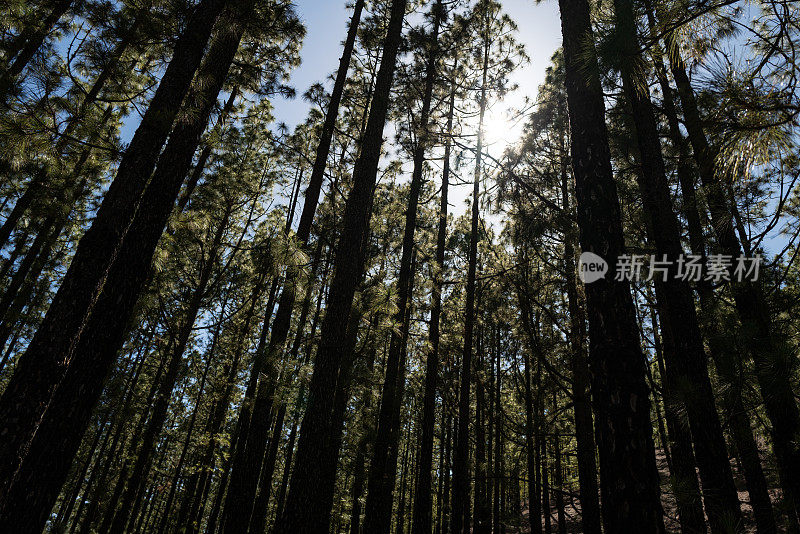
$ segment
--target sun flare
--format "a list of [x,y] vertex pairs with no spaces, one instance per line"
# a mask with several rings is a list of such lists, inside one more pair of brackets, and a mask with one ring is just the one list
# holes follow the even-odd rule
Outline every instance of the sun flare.
[[508,108],[499,106],[495,107],[487,111],[484,121],[484,144],[492,150],[493,154],[499,156],[506,148],[515,143],[519,138],[522,132],[522,121],[514,117]]

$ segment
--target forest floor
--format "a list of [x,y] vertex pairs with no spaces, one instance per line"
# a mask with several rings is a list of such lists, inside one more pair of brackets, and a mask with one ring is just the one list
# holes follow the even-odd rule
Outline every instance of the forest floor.
[[[669,482],[669,472],[663,450],[659,449],[657,453],[657,463],[660,475],[662,500],[665,513],[665,525],[668,533],[680,533],[675,497]],[[754,521],[743,476],[732,458],[731,463],[746,526],[744,532],[749,534],[756,532]],[[566,531],[570,534],[580,534],[582,530],[580,519],[580,505],[578,499],[565,495],[565,505]],[[531,530],[529,524],[529,507],[524,503],[522,513],[522,520],[519,525],[507,525],[506,534],[529,534]],[[780,494],[777,481],[767,470],[768,483],[773,504],[777,504]],[[554,533],[558,532],[557,509],[554,500],[550,499],[551,531]],[[543,532],[545,532],[543,519]]]

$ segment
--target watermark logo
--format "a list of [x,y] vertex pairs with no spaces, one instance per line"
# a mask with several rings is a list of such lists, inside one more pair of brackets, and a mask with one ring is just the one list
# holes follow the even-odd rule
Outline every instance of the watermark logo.
[[608,263],[601,257],[591,252],[584,252],[580,255],[579,262],[579,278],[585,283],[591,283],[603,278],[608,271]]
[[[618,257],[615,266],[614,281],[646,281],[675,279],[692,282],[706,281],[717,283],[735,280],[739,282],[746,280],[757,281],[762,260],[760,255],[749,257],[742,255],[735,257],[723,254],[711,254],[705,260],[699,255],[691,254],[678,256],[675,260],[669,260],[666,256],[626,254]],[[585,283],[591,283],[603,278],[608,270],[608,264],[602,257],[590,252],[583,252],[579,260],[579,277]]]

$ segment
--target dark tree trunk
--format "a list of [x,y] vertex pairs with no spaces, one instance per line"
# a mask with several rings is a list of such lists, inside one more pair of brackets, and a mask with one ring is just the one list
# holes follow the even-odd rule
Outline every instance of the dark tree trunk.
[[22,195],[18,198],[10,212],[0,227],[0,248],[5,246],[12,232],[17,225],[24,214],[28,209],[39,194],[45,183],[47,174],[45,169],[38,169]]
[[[317,150],[310,180],[305,192],[303,207],[296,236],[301,246],[307,245],[319,199],[332,138],[363,7],[365,0],[357,0],[355,5],[338,71]],[[259,472],[251,466],[263,458],[267,439],[268,426],[247,424],[247,438],[239,443],[245,449],[234,463],[231,478],[231,485],[225,505],[225,532],[242,532],[251,514],[244,510],[254,505]],[[291,325],[292,312],[295,301],[295,287],[298,275],[293,269],[289,269],[278,304],[278,308],[272,326],[266,356],[267,362],[272,362],[283,348]],[[267,404],[272,405],[272,393],[275,389],[273,373],[268,373],[263,380],[258,378],[253,416],[268,412]],[[246,465],[245,458],[250,460]],[[245,468],[249,463],[251,468]]]
[[[737,312],[742,323],[742,331],[751,333],[745,339],[747,349],[755,364],[756,375],[768,418],[771,422],[775,456],[785,499],[793,510],[789,512],[790,528],[799,529],[800,515],[800,442],[796,438],[800,430],[800,414],[790,379],[794,356],[787,346],[785,335],[775,327],[761,282],[745,281],[730,283]],[[720,252],[736,258],[742,254],[743,245],[734,233],[734,221],[723,190],[715,172],[715,154],[706,137],[702,120],[684,62],[674,46],[674,35],[667,33],[666,37],[672,71],[682,106],[688,137],[698,164],[699,172]]]
[[[353,465],[354,473],[352,488],[352,502],[350,516],[350,534],[359,534],[361,530],[361,520],[362,508],[361,501],[365,486],[366,467],[364,463],[367,457],[370,443],[374,442],[374,429],[372,404],[374,399],[371,388],[366,393],[361,403],[361,415],[364,427],[356,449],[355,461]],[[366,364],[367,376],[373,376],[375,359],[377,355],[377,343],[373,339],[370,343]],[[371,320],[370,329],[372,330],[378,325],[378,315],[374,314]]]
[[655,118],[647,89],[633,64],[640,56],[634,12],[630,0],[614,0],[616,19],[622,54],[621,70],[625,95],[632,109],[639,151],[640,169],[637,173],[645,213],[649,222],[647,228],[650,240],[655,246],[659,259],[667,259],[671,263],[666,280],[656,279],[657,290],[656,295],[662,317],[662,328],[675,332],[669,334],[676,350],[664,353],[667,373],[675,373],[672,392],[676,400],[682,403],[687,413],[703,490],[702,495],[713,533],[728,531],[732,525],[741,528],[741,511],[708,373],[705,354],[691,289],[688,282],[678,277],[678,260],[683,254],[680,238],[679,222],[672,206]]
[[442,496],[437,514],[439,521],[439,527],[436,534],[449,534],[450,530],[451,517],[450,498],[451,493],[450,488],[451,479],[450,475],[451,469],[451,459],[453,444],[453,427],[452,416],[448,413],[444,423],[446,427],[445,432],[443,471],[441,475],[443,479],[442,488]]
[[659,336],[659,324],[655,313],[652,314],[652,322],[656,359],[661,377],[666,422],[669,439],[671,484],[675,496],[681,528],[684,532],[706,533],[706,526],[701,499],[700,488],[697,477],[694,454],[688,422],[684,412],[679,407],[679,401],[674,398],[675,382],[677,378],[676,373],[666,368],[664,353],[676,351],[670,330],[662,328],[663,336]]
[[275,421],[273,433],[261,471],[259,486],[259,492],[254,504],[253,516],[250,521],[248,532],[259,534],[264,533],[267,510],[271,493],[277,453],[283,431],[283,426],[286,409],[286,403],[281,403],[275,417]]
[[551,534],[552,530],[552,515],[550,501],[550,476],[548,464],[547,445],[545,422],[545,402],[542,378],[542,359],[545,355],[541,355],[537,362],[536,384],[537,394],[536,411],[537,415],[536,434],[536,441],[540,454],[539,460],[541,485],[542,489],[541,496],[541,505],[544,518],[544,534]]
[[[423,404],[423,415],[421,424],[420,447],[417,482],[413,512],[412,534],[430,534],[432,525],[431,514],[432,501],[431,480],[436,394],[439,362],[440,324],[442,305],[441,298],[443,275],[445,246],[447,231],[448,194],[451,144],[448,136],[445,143],[442,182],[440,194],[440,203],[438,216],[437,245],[435,256],[435,266],[429,334],[431,348],[427,356],[425,376],[425,388]],[[448,135],[452,132],[455,97],[455,83],[451,89],[446,131]],[[431,72],[429,78],[435,77],[435,55],[431,52],[428,67]],[[439,17],[443,16],[443,8],[440,1],[436,3],[438,31]],[[426,80],[425,97],[429,95]],[[423,122],[427,129],[427,121]]]
[[475,296],[480,192],[481,166],[483,143],[483,125],[487,102],[487,76],[489,65],[489,54],[491,45],[486,35],[483,44],[482,80],[477,140],[475,155],[476,159],[473,182],[473,192],[471,210],[471,225],[466,286],[464,331],[459,404],[459,418],[458,443],[455,451],[453,489],[453,534],[460,534],[468,532],[469,518],[469,427],[471,367],[475,321]]
[[[425,157],[429,142],[429,117],[435,78],[439,28],[443,15],[441,1],[434,5],[434,27],[429,43],[425,82],[419,126],[421,130],[413,156],[413,169],[406,212],[399,274],[397,281],[397,311],[393,320],[397,328],[392,329],[374,448],[370,465],[364,525],[367,532],[388,534],[391,526],[391,515],[396,472],[396,450],[401,430],[396,426],[399,422],[405,379],[405,367],[401,365],[401,354],[405,349],[405,340],[408,336],[410,318],[407,309],[410,305],[410,287],[413,276],[412,261],[419,197],[422,186]],[[430,482],[425,492],[430,498]],[[430,463],[425,467],[430,474]]]
[[343,352],[347,345],[347,321],[341,319],[349,317],[356,288],[362,276],[365,257],[365,245],[372,205],[372,195],[376,180],[383,138],[383,129],[389,105],[389,97],[399,46],[402,39],[402,25],[405,14],[406,0],[393,0],[388,28],[371,108],[361,148],[361,153],[353,173],[353,187],[347,200],[343,217],[343,230],[337,247],[334,273],[310,386],[308,404],[301,428],[296,461],[284,514],[278,523],[280,531],[307,533],[327,531],[329,527],[330,509],[327,504],[326,489],[316,482],[318,469],[331,469],[331,465],[320,465],[320,459],[328,459],[330,452],[341,433],[341,427],[332,427],[331,399],[335,400],[342,363],[348,356]]
[[[663,515],[650,419],[649,393],[645,379],[645,360],[640,346],[634,308],[628,283],[602,279],[586,286],[590,346],[589,351],[597,442],[599,450],[603,521],[606,533],[629,532],[664,533]],[[585,252],[592,252],[604,258],[611,265],[625,252],[619,201],[611,167],[602,90],[594,48],[589,44],[594,42],[588,1],[584,0],[559,0],[561,19],[571,136],[571,154],[575,180],[581,248]]]
[[403,534],[405,531],[405,521],[406,491],[405,490],[408,477],[409,458],[410,440],[406,440],[405,450],[403,454],[403,459],[401,463],[401,476],[399,488],[400,490],[399,497],[396,520],[396,525],[395,534]]
[[477,363],[475,373],[476,408],[474,425],[475,433],[474,481],[473,530],[474,534],[488,534],[491,529],[491,509],[488,496],[488,491],[485,418],[486,406],[486,389],[483,378],[485,366],[484,354],[482,349],[481,328],[478,328],[476,348],[475,352]]
[[[258,473],[250,473],[258,468],[263,458],[263,449],[261,449],[262,456],[257,456],[258,447],[251,446],[248,451],[248,441],[265,440],[269,429],[268,417],[271,407],[266,391],[267,385],[258,380],[265,367],[273,364],[268,358],[266,347],[269,328],[280,283],[279,277],[276,277],[271,288],[258,342],[250,371],[244,396],[242,400],[234,433],[236,442],[230,449],[229,472],[225,479],[230,475],[231,483],[226,494],[224,485],[218,492],[218,500],[225,493],[222,522],[224,527],[227,522],[228,514],[233,514],[234,508],[240,513],[233,518],[233,524],[230,528],[237,526],[243,531],[248,524],[237,524],[249,520],[253,501],[243,501],[242,497],[248,484],[257,483]],[[274,369],[266,369],[270,375],[276,374]],[[247,519],[239,517],[247,512]],[[250,429],[253,424],[258,429]],[[262,401],[257,400],[260,394]]]
[[[151,259],[178,194],[180,186],[236,52],[244,30],[243,23],[254,3],[248,0],[231,7],[224,17],[224,22],[230,30],[217,35],[208,52],[208,58],[201,69],[202,85],[191,90],[187,98],[185,118],[178,122],[150,183],[143,196],[148,209],[138,213],[108,275],[108,281],[95,306],[95,312],[86,325],[75,352],[77,357],[54,394],[50,406],[38,428],[29,454],[37,454],[20,466],[16,479],[24,483],[16,485],[17,502],[27,502],[26,507],[10,506],[9,511],[16,510],[9,518],[25,508],[30,516],[37,512],[42,520],[57,496],[71,458],[78,446],[89,415],[100,394],[108,372],[123,341],[126,327],[132,316],[138,296],[149,276]],[[62,444],[62,457],[53,454],[50,445],[56,440]],[[41,507],[34,512],[32,491]],[[13,498],[6,501],[13,505]]]
[[494,447],[494,455],[495,467],[493,471],[494,497],[493,495],[494,513],[494,522],[493,533],[500,534],[503,524],[503,507],[501,503],[502,498],[501,491],[501,481],[505,479],[505,474],[503,468],[503,445],[502,441],[503,427],[503,412],[501,403],[502,375],[501,366],[500,333],[499,328],[495,329],[495,349],[496,371],[495,376],[494,407],[493,414],[495,430]]
[[[555,502],[557,514],[557,522],[558,534],[566,534],[566,518],[565,518],[563,477],[559,429],[557,427],[557,423],[554,419],[554,430],[552,440],[552,446],[554,462],[554,482]],[[553,405],[552,409],[554,414],[558,414],[558,401],[555,390],[553,396]]]
[[[106,193],[92,225],[81,239],[66,275],[31,343],[17,364],[16,370],[0,399],[0,418],[3,422],[0,443],[0,477],[2,481],[3,514],[11,480],[26,455],[29,443],[58,385],[71,362],[74,350],[105,281],[106,277],[138,208],[139,202],[163,145],[201,59],[215,21],[225,2],[217,0],[204,0],[197,8],[176,45],[173,57],[145,114],[119,166],[116,177]],[[44,496],[34,484],[31,488],[38,496]],[[17,508],[17,514],[24,508],[31,510],[31,501],[26,506]]]
[[295,414],[284,456],[284,469],[276,500],[276,512],[275,516],[276,520],[281,517],[288,487],[289,477],[291,472],[292,460],[298,427],[300,408],[299,398],[295,410]]
[[[579,291],[575,261],[575,245],[577,241],[577,232],[570,221],[564,236],[564,265],[570,321],[570,336],[573,408],[577,449],[577,457],[581,510],[581,520],[584,534],[601,534],[600,504],[598,498],[597,466],[595,457],[596,449],[589,391],[590,374],[585,349],[586,330],[585,323],[586,319],[582,296]],[[566,220],[571,221],[573,215],[570,199],[572,194],[567,169],[568,164],[565,146],[562,146],[561,172],[562,208],[568,216]]]
[[541,534],[542,530],[540,490],[539,465],[539,454],[536,446],[535,425],[535,406],[532,385],[532,354],[535,353],[539,358],[538,348],[534,343],[530,313],[526,298],[518,287],[518,301],[520,305],[522,319],[525,330],[528,334],[529,344],[528,349],[524,354],[524,370],[525,414],[525,435],[527,459],[529,520],[532,534]]

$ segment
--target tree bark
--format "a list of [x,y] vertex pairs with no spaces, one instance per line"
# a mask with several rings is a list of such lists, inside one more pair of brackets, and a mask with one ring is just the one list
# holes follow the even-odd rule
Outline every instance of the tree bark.
[[[405,349],[405,340],[408,336],[410,318],[407,309],[410,305],[410,288],[414,274],[412,267],[412,257],[414,253],[414,241],[420,192],[423,184],[423,170],[426,152],[429,147],[429,119],[436,69],[439,30],[443,15],[441,1],[434,5],[434,26],[430,37],[425,80],[419,126],[421,130],[413,156],[413,169],[406,212],[399,274],[397,281],[396,313],[393,322],[398,328],[392,329],[376,435],[369,475],[364,526],[367,532],[388,534],[391,524],[391,515],[396,473],[396,461],[391,461],[392,450],[397,448],[401,430],[394,425],[399,424],[402,396],[405,380],[405,367],[400,365],[401,354]],[[428,474],[431,468],[429,463],[426,467]],[[430,498],[430,487],[425,491]]]
[[3,481],[0,497],[5,503],[12,476],[26,456],[29,443],[72,359],[73,353],[105,282],[106,277],[138,208],[142,194],[183,99],[198,67],[215,21],[225,2],[217,0],[203,0],[190,19],[184,32],[176,44],[172,59],[140,124],[120,163],[117,175],[106,193],[92,225],[81,239],[65,277],[33,339],[17,364],[16,370],[0,399],[0,418],[3,422],[0,441],[0,476]]
[[[236,52],[244,30],[243,23],[253,5],[249,0],[231,9],[224,17],[230,29],[217,35],[208,52],[208,58],[201,69],[202,86],[192,89],[187,99],[185,113],[177,124],[153,177],[143,196],[148,208],[138,214],[108,275],[108,281],[74,353],[78,356],[54,394],[54,399],[37,430],[35,442],[30,447],[41,455],[37,461],[26,461],[18,472],[18,479],[27,481],[18,487],[24,495],[37,487],[35,492],[43,509],[48,506],[44,498],[55,499],[60,485],[54,473],[64,472],[69,463],[54,456],[49,445],[57,439],[62,445],[62,452],[70,459],[78,445],[92,406],[96,403],[109,370],[124,339],[125,328],[132,316],[138,296],[149,276],[151,259],[170,213],[198,142]],[[32,499],[23,495],[28,510],[32,510]],[[47,480],[47,492],[39,481],[40,476]],[[48,462],[57,464],[45,469]]]
[[405,14],[406,0],[393,0],[390,10],[391,14],[373,99],[359,158],[353,173],[353,187],[346,203],[343,219],[343,229],[337,248],[334,273],[310,386],[307,410],[302,422],[296,461],[284,514],[279,523],[279,530],[304,533],[327,531],[329,527],[330,509],[327,505],[325,495],[326,489],[318,486],[315,479],[318,468],[331,469],[326,465],[319,465],[319,459],[326,458],[341,432],[341,428],[332,427],[332,401],[336,395],[342,361],[348,356],[342,352],[347,346],[347,321],[342,319],[350,316],[356,287],[362,276],[365,257],[365,245],[372,205],[372,195],[376,180],[383,138],[383,130],[389,105],[389,95],[402,33],[402,24]]
[[568,226],[564,233],[564,266],[570,322],[570,336],[573,408],[576,439],[581,511],[581,523],[585,534],[601,534],[600,504],[598,498],[597,466],[595,457],[596,449],[589,391],[590,373],[584,344],[586,337],[586,319],[584,307],[578,287],[577,273],[575,263],[575,247],[577,236],[572,221],[573,212],[570,200],[571,194],[567,168],[568,164],[565,147],[562,146],[561,171],[562,208],[567,215]]
[[[590,346],[589,350],[596,432],[599,452],[603,523],[607,533],[636,532],[664,533],[663,516],[651,428],[649,393],[645,379],[645,362],[640,345],[629,283],[602,279],[586,286]],[[611,166],[602,89],[599,76],[588,2],[584,0],[560,0],[567,94],[571,132],[571,156],[575,178],[581,248],[585,252],[593,252],[612,264],[625,252],[619,203]]]

